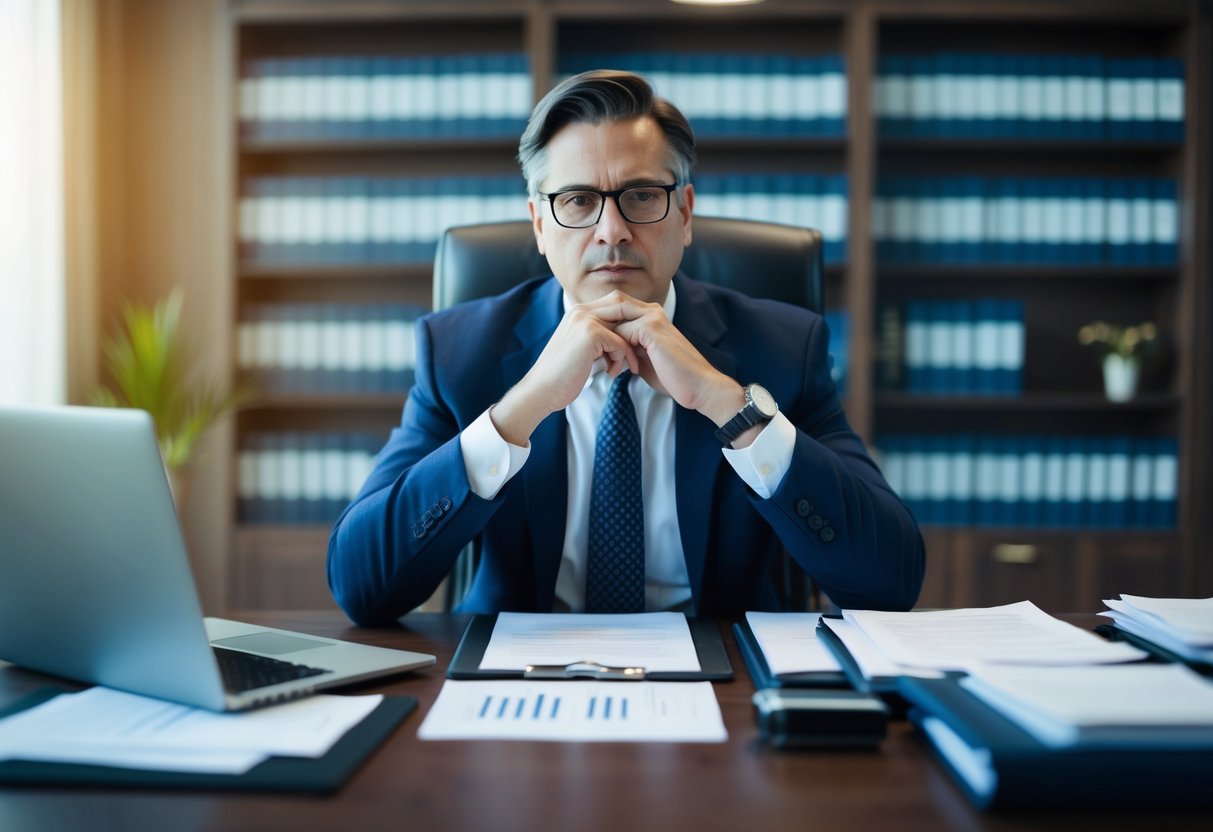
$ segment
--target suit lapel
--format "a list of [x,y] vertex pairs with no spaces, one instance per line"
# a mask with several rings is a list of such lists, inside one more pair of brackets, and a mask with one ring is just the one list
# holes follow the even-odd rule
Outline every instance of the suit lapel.
[[[529,461],[520,474],[523,481],[533,557],[536,610],[550,609],[553,600],[556,576],[561,558],[567,514],[567,423],[562,411],[546,417],[531,436],[532,449]],[[537,359],[557,326],[563,313],[561,285],[553,278],[536,292],[532,305],[514,329],[521,348],[504,356],[502,361],[505,389],[509,389],[523,377]]]
[[[712,494],[723,457],[714,434],[717,426],[699,413],[675,406],[675,458],[676,502],[680,532],[695,609],[699,610],[708,543],[709,519]],[[727,329],[705,290],[695,281],[680,276],[675,279],[677,297],[674,324],[709,362],[723,373],[732,376],[735,368],[734,358],[717,347]]]

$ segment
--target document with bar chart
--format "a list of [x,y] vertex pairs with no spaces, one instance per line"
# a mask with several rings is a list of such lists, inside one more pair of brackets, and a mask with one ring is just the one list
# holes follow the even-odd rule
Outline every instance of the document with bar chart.
[[564,741],[724,742],[728,735],[710,682],[627,682],[571,681],[545,682],[501,680],[447,681],[418,731],[419,737],[426,740],[498,739]]

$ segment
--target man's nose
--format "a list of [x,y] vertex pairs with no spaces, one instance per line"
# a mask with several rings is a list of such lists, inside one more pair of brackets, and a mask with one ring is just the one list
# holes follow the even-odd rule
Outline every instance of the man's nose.
[[631,226],[622,215],[616,199],[607,197],[604,202],[602,213],[596,226],[596,241],[610,245],[614,245],[631,240]]

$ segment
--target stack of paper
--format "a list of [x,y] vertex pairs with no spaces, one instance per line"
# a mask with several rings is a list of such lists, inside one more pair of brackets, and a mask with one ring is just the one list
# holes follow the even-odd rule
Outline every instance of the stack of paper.
[[965,671],[982,662],[1033,665],[1106,664],[1144,659],[1147,653],[1125,644],[1106,641],[1091,633],[1050,616],[1028,601],[998,607],[902,613],[846,610],[842,620],[822,619],[839,638],[867,678],[912,675],[921,676],[944,671]]
[[380,704],[382,695],[352,697],[319,695],[268,708],[235,714],[219,714],[98,686],[78,693],[64,693],[42,704],[0,720],[0,760],[30,760],[181,772],[242,774],[271,756],[320,757]]
[[1213,686],[1183,665],[1138,664],[1096,667],[1033,667],[985,665],[974,669],[971,675],[960,680],[960,685],[1010,719],[1047,746],[1058,748],[1079,745],[1196,747],[1213,748]]
[[1119,600],[1104,600],[1110,611],[1099,613],[1112,619],[1118,628],[1155,644],[1189,661],[1213,665],[1213,598],[1191,599],[1151,598],[1122,594]]

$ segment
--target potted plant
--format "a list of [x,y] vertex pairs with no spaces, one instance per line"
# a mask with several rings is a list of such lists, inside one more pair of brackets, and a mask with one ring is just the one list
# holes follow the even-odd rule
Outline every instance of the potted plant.
[[1135,396],[1143,354],[1156,343],[1158,336],[1155,324],[1148,321],[1129,326],[1114,325],[1101,321],[1095,321],[1082,326],[1077,333],[1080,344],[1094,346],[1101,350],[1105,392],[1110,401],[1126,401]]
[[104,365],[111,385],[98,388],[92,400],[98,406],[137,408],[147,411],[154,420],[159,446],[176,502],[180,506],[184,498],[184,472],[196,453],[198,441],[209,428],[239,405],[249,394],[244,390],[229,390],[221,382],[201,377],[192,362],[193,354],[180,328],[184,294],[176,287],[166,298],[149,307],[128,301],[123,304],[120,329],[104,339],[103,346]]

